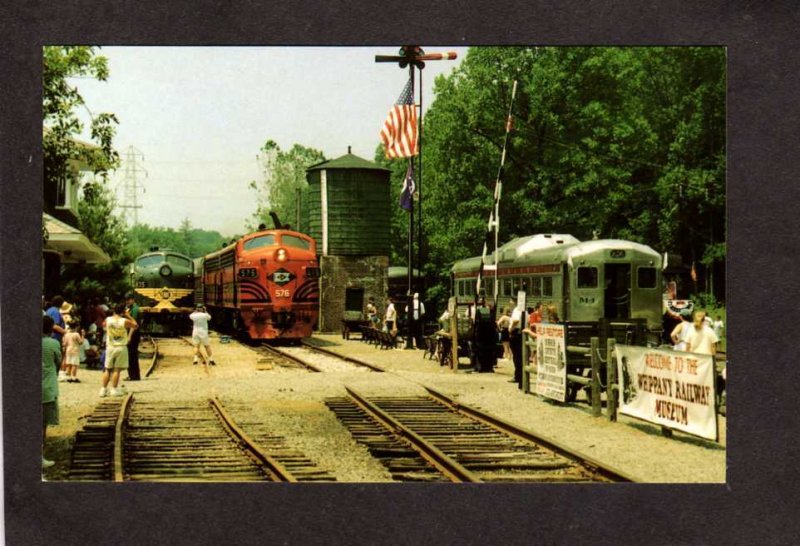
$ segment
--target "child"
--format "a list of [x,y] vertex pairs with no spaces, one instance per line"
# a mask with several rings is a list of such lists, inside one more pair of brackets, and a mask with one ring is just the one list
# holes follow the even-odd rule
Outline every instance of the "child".
[[68,324],[68,331],[64,336],[62,341],[65,355],[65,375],[63,380],[60,376],[59,381],[66,381],[71,383],[80,382],[77,376],[77,371],[80,361],[80,348],[84,341],[83,337],[79,331],[79,324],[76,320]]

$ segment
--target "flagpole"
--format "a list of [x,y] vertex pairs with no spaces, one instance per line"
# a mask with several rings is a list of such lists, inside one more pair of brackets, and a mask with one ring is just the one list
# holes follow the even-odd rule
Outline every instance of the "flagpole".
[[[448,52],[427,54],[418,46],[407,45],[402,47],[398,55],[394,56],[384,55],[375,55],[375,62],[398,62],[401,69],[409,65],[410,91],[413,96],[414,84],[414,66],[420,68],[419,85],[419,114],[416,146],[419,157],[418,161],[417,190],[421,192],[422,151],[422,70],[425,65],[424,61],[453,60],[457,58],[456,52]],[[409,211],[408,244],[408,259],[407,263],[408,275],[408,285],[407,304],[409,312],[407,318],[407,332],[405,348],[413,348],[413,303],[414,283],[413,279],[414,263],[414,231],[413,198],[412,193]],[[418,231],[417,270],[421,270],[422,260],[422,237],[423,233],[422,210],[422,196],[420,192],[419,202]],[[409,157],[409,167],[413,177],[413,154],[410,156],[402,155],[398,157]],[[387,158],[398,156],[387,153]],[[416,108],[412,96],[412,107]],[[388,145],[388,135],[384,141]],[[382,131],[382,139],[385,136]]]
[[418,166],[418,175],[415,181],[418,198],[417,251],[417,269],[421,272],[423,249],[423,225],[422,212],[423,208],[422,181],[422,172],[423,156],[422,152],[423,140],[423,94],[422,67],[419,67],[419,114],[418,118],[419,122],[418,137]]
[[[412,326],[413,318],[413,253],[414,231],[414,200],[412,195],[410,201],[408,235],[407,284],[408,282],[407,298],[405,349],[413,349],[413,338],[412,334],[413,330]],[[409,70],[412,94],[413,96],[414,82],[414,64],[409,62]],[[413,170],[413,156],[409,158]]]

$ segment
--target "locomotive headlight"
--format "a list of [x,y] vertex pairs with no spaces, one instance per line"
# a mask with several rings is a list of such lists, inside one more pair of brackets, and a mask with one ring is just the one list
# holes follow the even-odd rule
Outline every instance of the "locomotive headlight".
[[288,255],[286,250],[284,248],[280,248],[276,251],[275,256],[275,260],[278,262],[284,262],[288,259]]

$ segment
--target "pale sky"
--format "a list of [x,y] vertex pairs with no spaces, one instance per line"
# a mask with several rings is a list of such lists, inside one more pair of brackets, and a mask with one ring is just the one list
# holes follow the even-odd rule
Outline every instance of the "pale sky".
[[[177,228],[184,217],[189,219],[194,227],[219,231],[225,236],[245,232],[244,224],[256,210],[256,193],[247,187],[250,181],[261,177],[256,154],[267,139],[275,140],[284,151],[296,143],[321,150],[329,159],[345,155],[349,144],[356,155],[372,161],[379,139],[379,131],[389,109],[398,97],[408,78],[408,69],[400,69],[396,63],[374,63],[375,54],[395,55],[400,46],[370,47],[102,47],[99,52],[109,59],[110,78],[104,83],[82,78],[73,80],[92,113],[111,112],[120,120],[114,144],[124,161],[129,145],[141,151],[145,160],[136,162],[148,172],[137,176],[145,191],[139,193],[138,223]],[[465,58],[467,47],[422,47],[427,52],[457,51],[457,61],[428,61],[423,72],[423,106],[426,111],[433,98],[433,80],[439,74],[448,74]],[[113,188],[123,179],[124,164],[110,181]],[[118,199],[123,195],[119,184]]]

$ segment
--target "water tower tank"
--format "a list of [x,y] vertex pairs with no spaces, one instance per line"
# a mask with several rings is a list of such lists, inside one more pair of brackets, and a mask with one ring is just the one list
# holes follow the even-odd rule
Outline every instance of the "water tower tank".
[[307,215],[304,223],[307,233],[317,241],[318,252],[323,255],[356,256],[388,256],[390,248],[390,170],[352,154],[348,147],[348,153],[338,158],[314,165],[307,169],[308,195],[304,210]]

